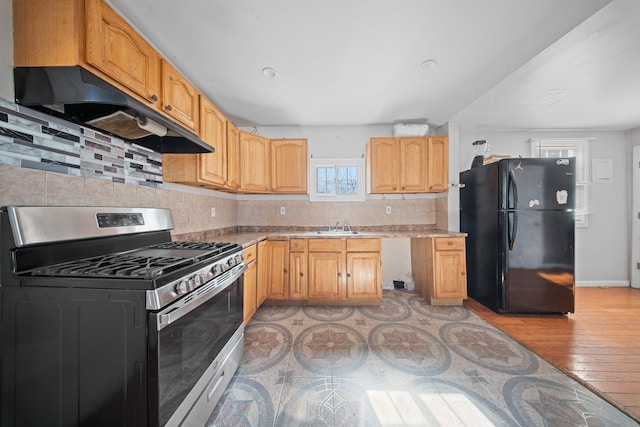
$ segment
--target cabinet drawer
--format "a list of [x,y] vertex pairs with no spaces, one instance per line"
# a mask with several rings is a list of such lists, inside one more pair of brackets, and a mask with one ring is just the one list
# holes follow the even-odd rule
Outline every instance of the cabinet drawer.
[[326,238],[324,239],[308,239],[308,247],[310,252],[338,252],[344,250],[345,246],[345,239]]
[[346,240],[347,252],[379,252],[381,249],[381,243],[380,239],[372,239],[364,238],[366,239],[358,238],[350,238]]
[[244,262],[247,264],[256,260],[256,256],[257,252],[256,244],[250,246],[243,249]]
[[463,237],[452,237],[446,238],[440,237],[435,239],[435,248],[437,251],[444,250],[464,250],[465,246],[465,242]]
[[307,243],[306,239],[290,239],[289,244],[289,250],[292,252],[301,252],[306,250]]

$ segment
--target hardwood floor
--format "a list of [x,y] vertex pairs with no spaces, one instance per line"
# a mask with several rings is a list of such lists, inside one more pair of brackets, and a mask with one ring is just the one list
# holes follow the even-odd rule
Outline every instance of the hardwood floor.
[[565,316],[527,315],[513,315],[497,314],[472,299],[467,299],[464,305],[540,356],[635,418],[640,422],[640,290],[631,288],[590,288],[576,288],[576,312]]

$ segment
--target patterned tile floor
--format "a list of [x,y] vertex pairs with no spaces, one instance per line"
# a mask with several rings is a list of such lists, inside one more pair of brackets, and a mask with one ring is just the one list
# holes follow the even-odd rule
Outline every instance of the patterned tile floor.
[[246,329],[244,360],[209,420],[208,426],[526,426],[637,426],[633,420],[517,343],[464,307],[430,307],[417,293],[401,290],[386,290],[380,307],[298,307],[262,306]]

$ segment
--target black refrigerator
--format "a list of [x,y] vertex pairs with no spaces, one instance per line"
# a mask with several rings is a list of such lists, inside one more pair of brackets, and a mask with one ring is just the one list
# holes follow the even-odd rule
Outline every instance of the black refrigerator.
[[574,313],[574,252],[576,187],[575,178],[575,158],[512,158],[473,168],[460,173],[460,230],[467,233],[467,254],[468,296],[498,313]]

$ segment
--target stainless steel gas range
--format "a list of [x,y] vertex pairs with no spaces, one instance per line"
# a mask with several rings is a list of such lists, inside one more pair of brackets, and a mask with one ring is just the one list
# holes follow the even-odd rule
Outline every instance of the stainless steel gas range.
[[90,207],[40,207],[13,206],[0,209],[0,252],[1,412],[1,426],[119,426],[204,425],[243,357],[243,275],[245,268],[240,245],[228,243],[171,242],[170,232],[174,224],[167,209]]

